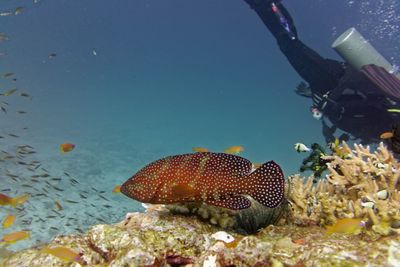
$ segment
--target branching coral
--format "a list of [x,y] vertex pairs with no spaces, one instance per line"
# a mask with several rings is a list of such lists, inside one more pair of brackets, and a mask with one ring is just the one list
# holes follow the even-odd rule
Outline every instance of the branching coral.
[[352,150],[344,141],[334,154],[322,157],[328,161],[327,165],[329,172],[324,180],[320,180],[316,186],[312,185],[313,176],[304,181],[300,176],[290,176],[288,182],[292,189],[288,197],[292,207],[292,218],[295,224],[307,225],[315,223],[321,225],[331,224],[341,218],[363,218],[371,224],[374,231],[385,235],[400,227],[400,187],[399,183],[400,171],[400,164],[381,142],[376,151],[372,152],[370,148],[355,144]]

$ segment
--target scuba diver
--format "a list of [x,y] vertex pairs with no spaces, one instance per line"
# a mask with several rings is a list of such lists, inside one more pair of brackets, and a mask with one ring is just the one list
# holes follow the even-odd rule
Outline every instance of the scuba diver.
[[[296,28],[290,15],[280,0],[244,0],[258,15],[277,41],[279,48],[299,75],[309,84],[302,83],[296,87],[296,93],[302,96],[312,98],[313,104],[311,108],[314,118],[322,120],[323,128],[323,133],[327,143],[331,141],[334,132],[337,128],[349,134],[355,139],[359,139],[361,143],[370,143],[379,141],[379,135],[393,125],[400,123],[400,112],[388,112],[388,110],[398,110],[400,106],[400,80],[393,74],[374,64],[369,64],[357,69],[352,64],[322,57],[316,52],[299,40]],[[327,119],[331,122],[332,127],[327,126]]]

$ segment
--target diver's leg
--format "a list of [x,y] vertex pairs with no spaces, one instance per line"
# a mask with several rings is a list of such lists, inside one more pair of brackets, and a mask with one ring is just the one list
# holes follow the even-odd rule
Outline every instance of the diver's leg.
[[264,0],[245,0],[250,6],[258,15],[266,26],[276,39],[279,39],[283,35],[288,35],[286,36],[293,39],[297,38],[297,32],[292,19],[290,15],[283,5],[280,2],[282,1]]
[[[323,58],[317,53],[303,43],[298,38],[297,31],[292,18],[289,13],[280,1],[262,0],[245,0],[258,15],[266,26],[276,39],[280,49],[284,54],[292,66],[303,79],[309,83],[312,89],[320,88],[324,88],[325,92],[334,88],[338,85],[339,80],[344,74],[344,68],[341,62]],[[276,9],[277,8],[282,16],[277,14]],[[274,4],[276,8],[271,5]]]

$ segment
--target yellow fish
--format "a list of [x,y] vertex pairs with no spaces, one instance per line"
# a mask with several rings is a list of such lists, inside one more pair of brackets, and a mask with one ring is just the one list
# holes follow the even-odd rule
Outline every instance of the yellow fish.
[[14,207],[16,207],[16,206],[24,204],[29,198],[29,194],[25,194],[14,198],[12,198],[10,205]]
[[206,148],[200,147],[194,147],[193,146],[192,151],[197,152],[208,152],[210,151]]
[[391,132],[385,132],[380,135],[380,138],[383,139],[389,139],[393,138],[394,134],[394,133],[390,131]]
[[75,145],[70,143],[64,143],[60,145],[60,149],[62,153],[66,153],[72,151],[75,147]]
[[13,225],[14,222],[16,217],[14,216],[16,215],[9,215],[4,219],[3,224],[3,228],[7,228]]
[[364,222],[359,218],[345,218],[343,219],[339,219],[335,224],[330,226],[326,226],[327,232],[326,230],[326,234],[330,235],[334,233],[356,234],[358,234],[364,226]]
[[3,238],[0,239],[0,243],[11,244],[12,244],[18,241],[23,240],[27,238],[29,238],[30,234],[28,231],[16,231],[18,232],[14,232],[4,235]]
[[82,260],[81,259],[81,255],[73,250],[69,248],[60,246],[58,247],[51,247],[53,248],[48,247],[44,247],[41,251],[41,252],[49,254],[59,258],[67,262],[76,261]]
[[117,187],[116,185],[112,191],[114,193],[120,193],[121,185],[117,185]]
[[224,153],[231,154],[237,154],[243,151],[244,151],[244,147],[242,146],[232,146],[224,150]]

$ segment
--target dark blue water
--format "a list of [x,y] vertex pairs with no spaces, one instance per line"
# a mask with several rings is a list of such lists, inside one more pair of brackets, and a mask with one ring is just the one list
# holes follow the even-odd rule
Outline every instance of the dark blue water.
[[[0,147],[5,150],[15,150],[15,145],[30,144],[37,152],[29,160],[38,160],[51,175],[64,179],[56,185],[65,188],[64,192],[51,191],[46,197],[32,197],[19,218],[34,218],[32,223],[23,225],[21,219],[10,229],[0,230],[0,234],[24,228],[32,229],[32,240],[21,245],[28,245],[56,234],[73,232],[99,222],[98,217],[110,223],[121,220],[126,212],[141,209],[139,204],[120,195],[110,193],[114,186],[123,182],[145,164],[167,155],[191,152],[193,146],[205,147],[213,151],[222,151],[231,145],[242,145],[246,149],[241,155],[254,162],[277,161],[288,175],[296,173],[304,156],[294,151],[293,143],[302,142],[308,145],[314,142],[323,143],[320,121],[313,119],[309,110],[312,102],[295,94],[293,89],[301,80],[280,52],[275,41],[256,15],[243,1],[221,0],[190,1],[186,0],[164,1],[121,0],[117,1],[90,0],[80,1],[7,1],[0,3],[1,12],[24,6],[23,12],[18,15],[0,17],[0,31],[8,36],[9,40],[1,43],[0,73],[13,72],[16,76],[0,79],[0,88],[2,92],[15,87],[33,96],[32,101],[17,94],[1,99],[9,102],[8,114],[0,114],[0,134],[7,137],[0,140]],[[399,5],[396,1],[328,1],[316,0],[304,2],[286,0],[285,4],[293,16],[301,39],[324,56],[340,59],[330,47],[335,38],[348,28],[354,26],[386,57],[394,62],[399,62],[399,45],[396,39],[400,30]],[[8,194],[15,195],[26,192],[33,194],[43,185],[32,184],[32,188],[20,186],[30,183],[30,172],[14,162],[5,162],[0,168],[3,189],[12,189]],[[47,219],[56,200],[64,205],[63,216]],[[76,149],[69,154],[60,154],[59,145],[66,142],[76,143]],[[3,175],[8,172],[17,173],[21,180],[17,183]],[[72,186],[63,172],[71,174],[81,184]],[[48,234],[45,228],[53,225],[61,228]],[[67,204],[64,199],[75,199],[80,204]],[[1,209],[2,218],[13,210]],[[27,110],[27,114],[16,114],[15,110]],[[7,136],[8,132],[18,134],[18,138]],[[81,199],[82,189],[87,199]],[[38,216],[46,222],[37,221]],[[97,193],[93,188],[106,193]],[[103,208],[108,203],[112,208]],[[49,59],[51,53],[57,54]]]

